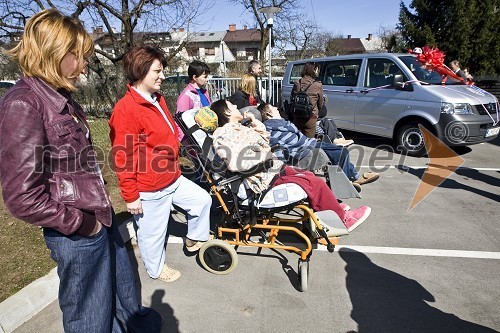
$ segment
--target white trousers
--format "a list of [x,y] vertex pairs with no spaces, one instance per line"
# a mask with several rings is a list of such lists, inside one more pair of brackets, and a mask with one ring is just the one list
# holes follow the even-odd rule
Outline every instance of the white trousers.
[[134,215],[135,220],[138,227],[137,234],[138,245],[146,270],[150,277],[157,278],[160,274],[163,268],[165,261],[165,241],[172,204],[174,204],[187,212],[187,227],[188,225],[187,237],[192,240],[207,241],[209,236],[210,222],[210,209],[212,201],[210,196],[206,191],[196,184],[181,175],[174,183],[167,187],[155,192],[140,192],[140,197],[142,205],[143,213]]

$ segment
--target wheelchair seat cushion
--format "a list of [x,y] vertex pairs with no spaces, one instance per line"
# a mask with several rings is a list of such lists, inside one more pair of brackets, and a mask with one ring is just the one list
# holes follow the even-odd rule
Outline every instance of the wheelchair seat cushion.
[[[296,184],[292,183],[285,183],[271,188],[261,199],[254,203],[257,208],[273,208],[286,206],[300,201],[306,199],[307,199],[307,195],[303,189]],[[248,206],[249,202],[248,197],[241,202],[241,205]],[[241,192],[238,194],[242,194]]]

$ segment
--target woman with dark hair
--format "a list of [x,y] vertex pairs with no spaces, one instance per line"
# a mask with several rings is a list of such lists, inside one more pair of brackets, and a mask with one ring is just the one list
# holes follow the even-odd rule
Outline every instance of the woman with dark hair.
[[151,278],[169,282],[177,280],[180,276],[180,272],[166,265],[165,260],[165,241],[172,204],[177,206],[187,212],[188,229],[185,243],[187,251],[196,252],[209,238],[211,196],[207,192],[191,181],[181,175],[178,152],[179,148],[178,133],[164,99],[158,92],[165,77],[163,73],[166,60],[162,51],[150,46],[138,46],[131,49],[124,57],[124,68],[129,82],[125,96],[117,102],[109,122],[111,129],[110,135],[113,147],[113,155],[121,192],[129,212],[133,214],[138,227],[137,236],[139,248],[147,272]]
[[316,131],[316,125],[319,113],[323,106],[323,89],[321,81],[316,80],[319,73],[319,66],[311,61],[305,64],[301,74],[301,79],[295,82],[291,94],[292,100],[298,92],[305,91],[309,97],[309,102],[312,109],[312,114],[310,118],[293,116],[293,122],[301,132],[310,138],[314,138]]
[[[177,100],[177,108],[176,112],[180,113],[194,108],[197,109],[208,106],[211,104],[209,93],[205,87],[208,81],[208,76],[210,73],[210,69],[206,63],[198,60],[194,60],[189,64],[188,71],[188,75],[190,82],[180,94]],[[184,134],[177,124],[174,125],[177,127],[179,141],[182,141]]]
[[159,332],[161,328],[161,317],[156,311],[140,306],[134,275],[127,251],[118,229],[115,217],[96,157],[89,126],[82,108],[73,98],[72,93],[77,90],[77,82],[81,74],[85,74],[88,61],[94,50],[92,39],[80,22],[53,9],[48,9],[33,15],[27,22],[20,42],[6,53],[20,65],[23,76],[2,98],[0,106],[0,176],[5,204],[15,217],[43,228],[43,235],[51,256],[57,264],[57,272],[59,279],[59,305],[63,315],[64,332]]
[[[272,154],[269,139],[270,135],[263,123],[257,120],[251,112],[247,112],[242,116],[235,105],[225,100],[220,100],[211,104],[211,110],[217,114],[219,127],[213,132],[213,144],[217,154],[232,172],[246,172],[269,158],[273,158],[273,168],[245,178],[245,185],[256,193],[261,193],[271,186],[283,183],[296,183],[303,188],[308,195],[310,205],[316,211],[332,210],[341,218],[348,231],[352,231],[367,219],[371,211],[370,207],[364,206],[350,211],[347,205],[339,203],[336,197],[326,183],[311,172],[298,169],[285,165]],[[247,127],[240,122],[244,117],[250,119],[251,123]]]

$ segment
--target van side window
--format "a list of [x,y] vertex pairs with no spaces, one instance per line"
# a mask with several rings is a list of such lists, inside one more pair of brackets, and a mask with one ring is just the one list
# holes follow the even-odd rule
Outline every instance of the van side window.
[[361,65],[362,59],[353,59],[351,60],[344,60],[328,61],[323,64],[324,70],[319,78],[322,81],[323,85],[344,86],[355,86],[357,85],[359,70]]
[[403,80],[406,81],[408,80],[401,70],[398,65],[391,60],[387,59],[369,59],[367,65],[365,76],[364,86],[368,88],[372,88],[379,87],[392,84],[393,79],[394,75],[404,75]]
[[301,73],[303,69],[305,64],[303,63],[301,64],[296,64],[292,66],[289,82],[289,84],[293,84],[301,78]]

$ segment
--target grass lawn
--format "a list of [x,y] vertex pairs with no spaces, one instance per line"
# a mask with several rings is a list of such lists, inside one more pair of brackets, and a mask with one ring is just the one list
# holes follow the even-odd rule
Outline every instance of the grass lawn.
[[[45,244],[42,233],[42,229],[14,218],[7,210],[2,200],[0,204],[0,302],[12,295],[33,281],[45,275],[56,266],[50,257],[50,253]],[[110,149],[108,119],[95,119],[89,121],[96,149],[104,177],[107,183],[113,205],[118,217],[122,222],[131,216],[126,211],[126,206],[120,195],[116,176],[110,167],[108,153]]]

